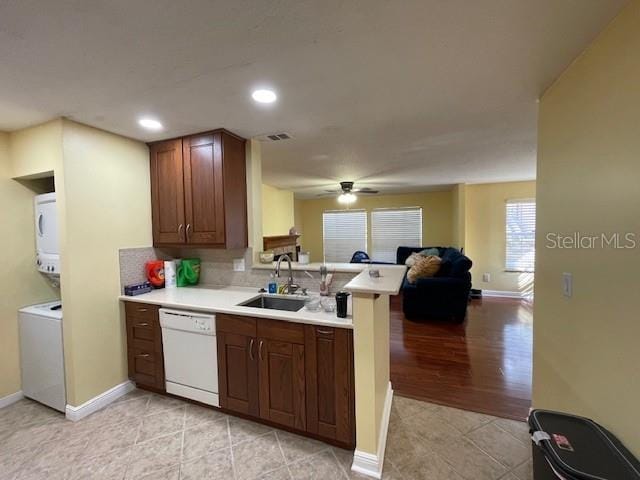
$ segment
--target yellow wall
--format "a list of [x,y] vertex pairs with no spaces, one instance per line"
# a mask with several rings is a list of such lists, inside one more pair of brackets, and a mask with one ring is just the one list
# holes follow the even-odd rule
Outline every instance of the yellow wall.
[[[407,194],[371,196],[360,195],[356,203],[352,205],[350,209],[366,209],[369,213],[375,208],[410,207],[415,206],[423,208],[423,246],[449,246],[452,241],[452,191]],[[325,210],[338,210],[341,206],[335,197],[328,197],[319,199],[300,200],[295,203],[302,221],[301,225],[296,225],[302,230],[302,248],[311,252],[311,262],[321,262],[323,258],[323,226],[322,215]]]
[[118,248],[147,246],[152,243],[151,229],[150,182],[148,149],[145,144],[69,121],[64,121],[63,140],[67,238],[62,278],[62,296],[65,310],[64,329],[68,403],[77,406],[127,379],[125,336],[124,325],[117,297],[120,293]]
[[[474,287],[489,290],[496,290],[531,294],[533,286],[533,274],[527,273],[505,272],[506,244],[506,201],[510,199],[518,199],[535,198],[535,181],[470,185],[466,185],[464,216],[466,220],[464,228],[465,236],[464,245],[466,255],[473,261],[472,274]],[[490,282],[482,282],[482,273],[490,273]]]
[[294,199],[294,224],[297,230],[300,235],[298,241],[301,245],[304,240],[302,229],[303,221],[302,200],[298,199]]
[[389,357],[389,295],[381,295],[377,297],[373,295],[354,293],[353,300],[355,392],[356,390],[356,443],[357,450],[375,455],[378,451],[385,401],[389,385],[390,374]]
[[247,192],[247,207],[248,245],[252,252],[253,257],[251,262],[258,262],[258,253],[263,250],[262,215],[262,174],[261,143],[256,139],[249,139],[246,143],[246,170]]
[[466,184],[457,184],[452,191],[452,212],[453,216],[452,221],[452,246],[459,248],[463,248],[465,243],[466,235]]
[[[636,455],[640,455],[640,411],[638,407],[640,396],[638,294],[640,263],[639,249],[617,250],[609,247],[594,249],[546,249],[548,233],[569,234],[573,232],[588,234],[627,232],[640,233],[640,132],[638,126],[640,71],[640,0],[633,0],[589,48],[544,95],[540,103],[537,194],[537,255],[534,336],[534,366],[533,403],[535,407],[562,410],[593,418],[616,434]],[[572,298],[563,297],[561,289],[562,272],[573,273],[574,290]]]
[[[67,403],[75,407],[127,379],[123,320],[117,298],[120,293],[118,248],[146,246],[152,244],[148,149],[145,144],[63,119],[9,134],[12,176],[38,176],[54,171],[60,227],[61,259],[61,295],[64,306],[64,337]],[[33,215],[30,203],[30,223]]]
[[294,197],[293,192],[276,188],[265,184],[262,184],[262,204],[263,212],[262,217],[263,235],[266,236],[288,235],[290,228],[295,224],[294,211]]
[[12,167],[12,177],[42,176],[44,174],[51,174],[62,167],[62,130],[63,122],[61,118],[40,125],[10,133],[10,156]]
[[17,310],[24,306],[56,299],[59,295],[58,290],[51,287],[44,277],[35,270],[35,248],[33,191],[9,177],[12,173],[9,154],[10,138],[8,134],[0,132],[0,204],[3,205],[0,217],[0,251],[3,255],[2,260],[3,273],[0,277],[0,359],[0,398],[21,391]]

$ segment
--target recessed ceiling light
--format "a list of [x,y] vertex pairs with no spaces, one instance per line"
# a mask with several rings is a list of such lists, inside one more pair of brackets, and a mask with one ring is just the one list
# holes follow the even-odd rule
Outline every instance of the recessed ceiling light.
[[138,120],[139,125],[146,129],[151,130],[161,130],[163,127],[162,123],[161,123],[157,120],[150,118],[142,118]]
[[256,102],[261,103],[272,103],[276,101],[277,97],[276,93],[274,91],[266,89],[259,89],[252,92],[252,97]]

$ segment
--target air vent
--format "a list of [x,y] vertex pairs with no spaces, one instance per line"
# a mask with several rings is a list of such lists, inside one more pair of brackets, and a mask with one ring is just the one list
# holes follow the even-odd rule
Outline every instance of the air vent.
[[284,132],[280,133],[262,135],[257,137],[259,141],[268,142],[272,142],[286,140],[290,139],[293,137],[289,134]]

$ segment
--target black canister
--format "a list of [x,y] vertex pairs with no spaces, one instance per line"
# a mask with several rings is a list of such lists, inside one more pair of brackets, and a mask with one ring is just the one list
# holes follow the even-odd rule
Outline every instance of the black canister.
[[347,299],[350,294],[345,291],[341,291],[336,294],[336,307],[337,317],[342,318],[347,318]]

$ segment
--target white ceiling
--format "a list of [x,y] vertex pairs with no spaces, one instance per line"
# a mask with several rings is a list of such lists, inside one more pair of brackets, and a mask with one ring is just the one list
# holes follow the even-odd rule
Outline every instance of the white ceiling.
[[[537,98],[618,12],[626,0],[270,0],[182,0],[16,0],[0,2],[0,130],[15,130],[62,115],[106,130],[147,141],[223,126],[246,137],[285,131],[295,139],[262,145],[265,182],[296,191],[301,196],[313,195],[343,179],[390,192],[436,189],[455,183],[535,179]],[[272,86],[279,94],[279,102],[269,107],[254,105],[249,93],[257,86]],[[160,133],[146,133],[136,123],[142,114],[157,116],[167,127]]]

